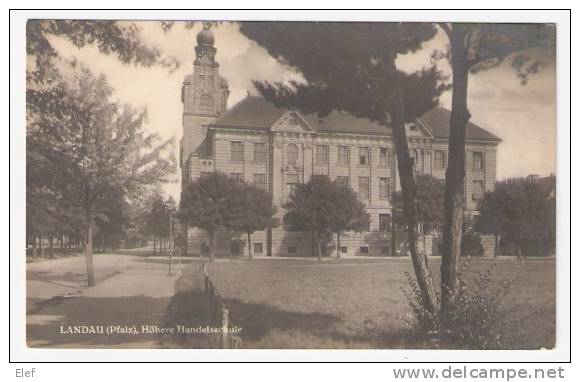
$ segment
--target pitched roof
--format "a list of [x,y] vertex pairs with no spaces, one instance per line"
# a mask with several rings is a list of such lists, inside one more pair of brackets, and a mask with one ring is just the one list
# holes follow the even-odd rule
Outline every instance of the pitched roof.
[[[435,138],[444,139],[448,139],[449,135],[449,127],[450,111],[444,108],[434,108],[422,116],[420,120],[426,123],[431,130]],[[471,122],[468,122],[466,129],[466,139],[471,140],[486,141],[501,142],[500,138],[478,126]]]
[[[289,110],[278,107],[261,97],[253,96],[248,96],[210,124],[211,127],[241,128],[260,130],[267,130]],[[391,136],[391,129],[363,118],[358,118],[347,112],[332,111],[327,117],[319,118],[316,113],[304,115],[304,118],[315,131],[322,133],[333,133]],[[430,130],[436,138],[448,139],[448,124],[450,111],[442,108],[435,108],[424,115],[421,120]],[[471,122],[467,125],[466,136],[467,140],[477,140],[498,142],[502,140]]]

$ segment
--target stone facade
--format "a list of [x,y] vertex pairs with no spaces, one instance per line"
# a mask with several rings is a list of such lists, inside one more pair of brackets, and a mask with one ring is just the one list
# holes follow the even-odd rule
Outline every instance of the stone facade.
[[[212,39],[208,39],[206,30],[204,38],[198,38],[197,54],[193,75],[186,77],[183,87],[184,129],[181,150],[182,181],[184,185],[206,172],[218,171],[238,177],[241,181],[257,183],[272,193],[274,202],[278,208],[280,222],[285,212],[283,206],[296,183],[307,182],[312,174],[322,174],[348,183],[359,195],[371,217],[370,231],[362,233],[346,233],[341,238],[341,249],[332,241],[327,244],[327,254],[344,256],[365,255],[391,255],[391,201],[398,182],[394,148],[389,129],[345,113],[335,112],[323,119],[315,115],[305,115],[297,111],[277,108],[260,97],[248,97],[226,112],[228,94],[227,85],[219,76]],[[492,190],[496,176],[496,147],[500,140],[473,124],[468,129],[465,184],[466,216],[476,216],[477,200],[485,190]],[[445,126],[439,126],[448,111],[437,109],[406,127],[416,174],[430,174],[441,179],[445,176],[447,146]],[[282,225],[267,232],[255,232],[252,247],[256,255],[283,256],[310,256],[313,252],[311,236],[307,233],[287,232]],[[234,237],[224,231],[216,235],[216,254],[223,255],[244,251],[245,237]],[[190,228],[188,232],[188,253],[196,255],[206,250],[206,237],[203,231]]]

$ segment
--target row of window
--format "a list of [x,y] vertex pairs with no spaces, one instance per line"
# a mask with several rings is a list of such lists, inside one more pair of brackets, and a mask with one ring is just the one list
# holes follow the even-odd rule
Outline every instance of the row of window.
[[[230,143],[230,161],[240,163],[244,161],[244,142],[234,141]],[[325,145],[317,145],[315,148],[315,165],[329,165],[329,146]],[[253,162],[260,164],[266,163],[266,143],[253,143]],[[296,144],[290,143],[286,149],[286,160],[288,164],[295,165],[299,162],[299,149]],[[337,164],[340,166],[347,166],[350,162],[350,147],[346,146],[338,146]],[[359,157],[358,161],[359,165],[368,166],[370,163],[370,155],[371,151],[369,147],[359,147]],[[379,166],[389,166],[391,162],[388,148],[379,148]]]
[[[358,177],[358,195],[361,200],[370,200],[370,177],[366,176]],[[379,200],[390,200],[391,190],[390,178],[386,177],[378,177],[379,193]],[[286,174],[287,195],[289,196],[293,195],[297,183],[300,183],[298,174]],[[349,176],[336,176],[336,182],[345,185],[350,185]]]
[[[230,155],[231,161],[240,163],[244,161],[244,146],[243,142],[235,141],[230,143]],[[329,146],[325,145],[317,145],[315,148],[315,165],[329,165]],[[265,164],[267,155],[265,143],[253,143],[253,163]],[[348,166],[350,162],[350,147],[346,146],[338,146],[337,163],[338,166]],[[299,155],[299,150],[296,144],[287,144],[286,155],[287,164],[295,165],[298,163]],[[437,149],[434,153],[434,163],[435,169],[444,170],[447,166],[447,155],[445,151]],[[369,166],[371,157],[371,151],[369,147],[358,147],[358,165]],[[473,166],[473,171],[483,171],[485,164],[484,152],[472,152]],[[388,148],[379,148],[379,166],[390,166],[391,162],[391,157]],[[419,162],[420,154],[416,149],[411,152],[413,165],[417,171],[421,170],[416,166]]]
[[[447,152],[440,150],[436,150],[434,153],[434,165],[435,169],[442,170],[446,169],[447,165]],[[485,165],[485,156],[483,152],[472,152],[472,156],[473,168],[474,171],[484,171]]]
[[[230,142],[230,161],[240,163],[244,161],[244,146],[243,142],[233,141],[235,142]],[[267,152],[266,151],[266,143],[253,143],[253,162],[260,164],[265,164]]]

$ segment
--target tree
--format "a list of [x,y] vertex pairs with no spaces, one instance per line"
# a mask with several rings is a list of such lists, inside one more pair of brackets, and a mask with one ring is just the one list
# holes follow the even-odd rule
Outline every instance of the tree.
[[[425,246],[425,235],[441,229],[443,224],[444,218],[443,199],[444,201],[444,185],[442,181],[430,175],[422,174],[415,177],[415,181],[417,193],[417,201],[419,217],[419,221],[422,227],[423,239],[423,246]],[[404,224],[404,217],[402,214],[402,201],[403,197],[401,192],[396,192],[394,196],[393,207],[393,218],[395,224]]]
[[148,45],[142,41],[139,34],[140,28],[133,22],[120,22],[112,20],[81,20],[59,19],[32,19],[27,21],[26,32],[26,47],[27,55],[33,59],[34,64],[27,67],[27,82],[32,83],[47,83],[59,76],[53,77],[56,73],[54,63],[59,57],[49,37],[54,36],[65,38],[78,48],[93,44],[97,46],[101,53],[109,55],[115,55],[117,59],[123,63],[145,66],[160,65],[173,69],[179,64],[174,57],[164,57],[161,51]]
[[445,206],[445,217],[443,233],[443,248],[441,268],[441,313],[443,318],[452,311],[457,288],[457,262],[461,252],[461,242],[463,226],[463,191],[465,164],[465,129],[471,116],[467,104],[467,93],[469,74],[496,67],[509,59],[518,77],[525,84],[529,76],[537,72],[549,57],[535,58],[530,53],[530,48],[542,48],[552,53],[555,46],[555,29],[553,25],[545,24],[507,24],[491,23],[485,24],[439,23],[449,40],[449,49],[441,55],[450,59],[452,71],[452,104],[449,125],[449,157],[446,175],[444,208]]
[[278,224],[274,216],[276,213],[276,208],[273,204],[272,195],[265,190],[257,186],[250,184],[239,184],[230,201],[231,205],[230,212],[232,217],[225,223],[226,227],[232,231],[246,233],[248,241],[248,256],[252,259],[251,244],[251,235],[256,231],[274,227]]
[[494,191],[486,192],[479,205],[480,213],[476,229],[482,232],[501,236],[502,246],[514,244],[517,248],[517,256],[521,257],[523,248],[524,253],[529,253],[528,248],[538,248],[548,251],[555,247],[555,239],[553,234],[556,225],[555,214],[555,202],[547,193],[538,181],[528,178],[515,178],[497,182]]
[[83,210],[86,242],[87,277],[89,286],[96,284],[92,256],[94,219],[111,197],[120,194],[126,197],[137,197],[146,185],[165,182],[167,174],[174,169],[175,159],[170,151],[173,144],[171,140],[159,143],[158,135],[146,133],[143,129],[145,112],[126,105],[122,106],[111,100],[113,91],[103,76],[95,77],[86,69],[73,64],[68,75],[59,77],[58,81],[40,91],[34,88],[27,88],[27,114],[28,118],[27,149],[45,158],[51,179],[49,185],[63,200]]
[[313,175],[306,184],[298,184],[285,207],[287,211],[284,220],[289,230],[293,231],[312,232],[317,249],[318,262],[321,262],[321,244],[324,238],[330,233],[339,233],[348,230],[362,230],[367,227],[370,219],[361,202],[356,199],[356,195],[348,186],[344,186],[332,181],[326,175]]
[[336,109],[347,111],[358,117],[371,119],[385,126],[385,134],[392,133],[397,159],[400,180],[404,198],[404,210],[411,255],[424,306],[431,312],[436,312],[438,304],[435,287],[425,254],[418,244],[419,230],[415,186],[405,127],[405,123],[413,120],[437,105],[440,94],[445,90],[444,79],[436,67],[409,74],[397,70],[395,62],[397,56],[418,50],[423,42],[432,38],[437,31],[432,24],[412,23],[296,23],[291,22],[259,23],[242,23],[241,32],[267,49],[271,56],[299,71],[305,79],[306,83],[294,82],[289,85],[262,83],[255,84],[264,97],[283,107],[295,107],[306,113],[317,112],[322,116]]
[[349,231],[360,232],[367,230],[370,224],[370,215],[366,212],[364,204],[357,198],[357,196],[350,186],[338,183],[335,181],[331,189],[333,194],[327,195],[336,206],[330,213],[330,224],[329,231],[335,233],[337,238],[337,257],[340,257],[341,243],[341,233]]
[[221,227],[226,227],[229,221],[232,217],[231,208],[231,200],[233,196],[237,191],[239,183],[231,177],[225,174],[218,172],[211,173],[202,175],[186,186],[181,195],[178,217],[182,223],[205,230],[208,236],[210,261],[213,262],[214,258],[214,243],[216,231]]

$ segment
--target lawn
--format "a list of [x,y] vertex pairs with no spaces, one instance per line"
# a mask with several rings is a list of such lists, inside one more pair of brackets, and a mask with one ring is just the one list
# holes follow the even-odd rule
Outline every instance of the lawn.
[[[409,306],[403,290],[409,290],[405,272],[412,272],[411,261],[406,259],[351,260],[327,260],[321,264],[305,259],[282,260],[222,261],[207,265],[210,277],[229,312],[232,323],[244,329],[242,335],[244,348],[421,348],[431,346],[413,338],[409,325]],[[517,327],[525,333],[504,343],[503,347],[517,349],[553,348],[555,340],[555,261],[528,261],[477,259],[471,261],[466,272],[468,280],[473,280],[485,270],[491,269],[493,284],[486,293],[501,293],[503,283],[511,282],[513,286],[510,293],[503,301],[502,310],[507,313],[505,329]],[[203,285],[199,264],[195,263],[184,270],[176,285],[176,293],[166,315],[166,324],[200,324],[199,317],[204,309],[201,290]],[[182,336],[167,337],[164,345],[180,347],[211,347],[195,336]],[[438,276],[440,261],[434,258],[429,261],[433,273]]]

